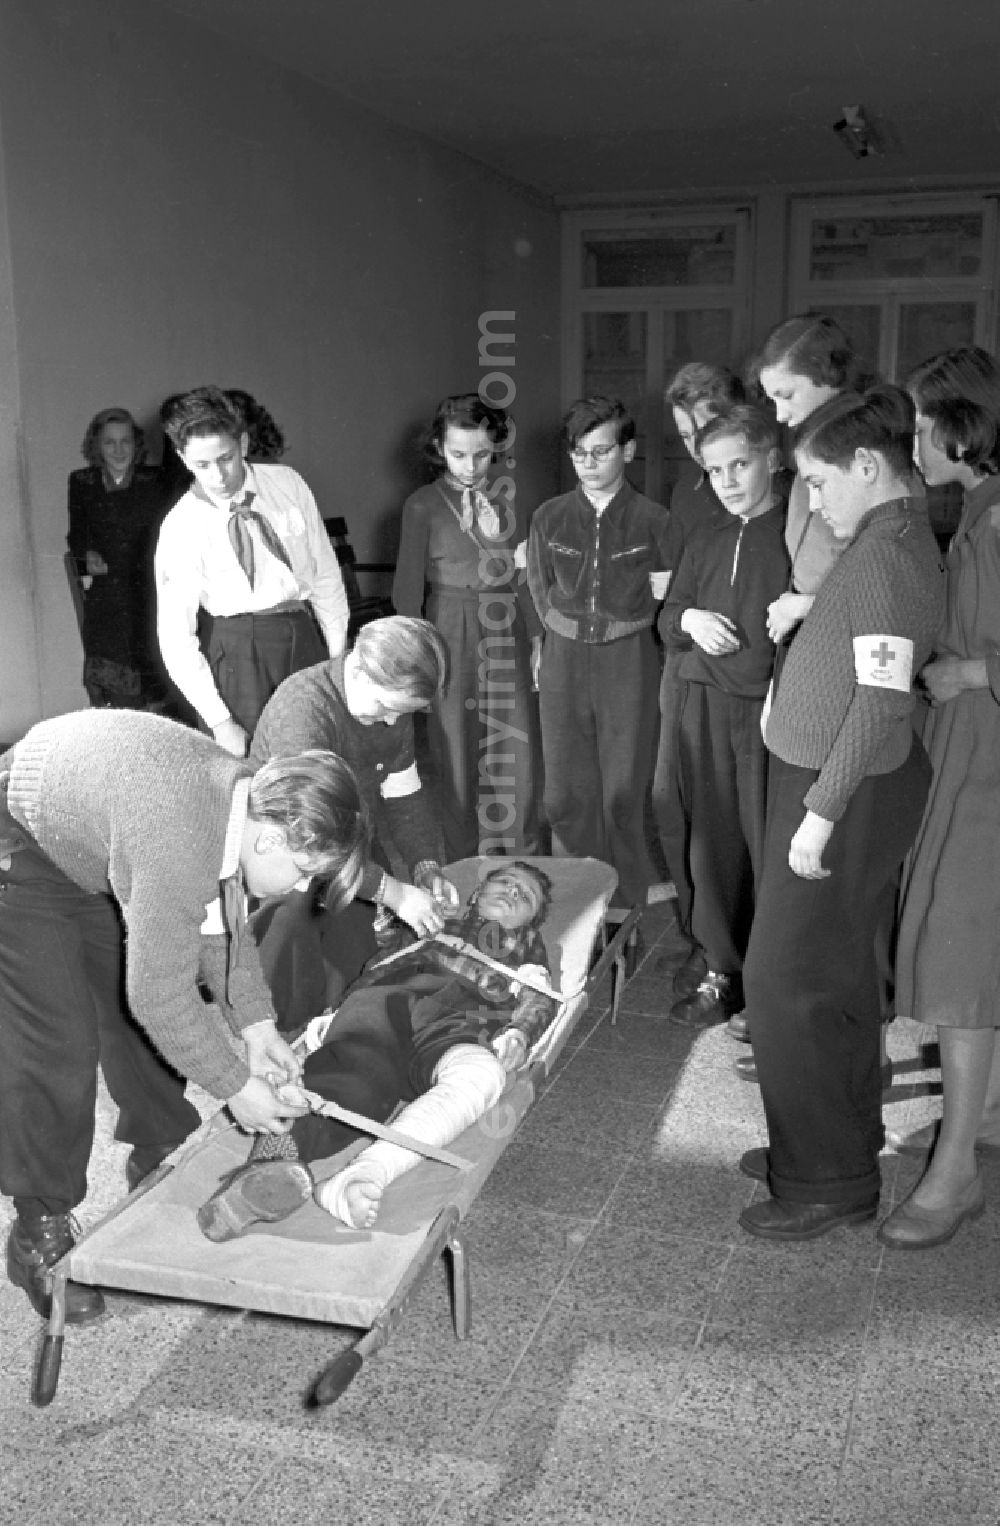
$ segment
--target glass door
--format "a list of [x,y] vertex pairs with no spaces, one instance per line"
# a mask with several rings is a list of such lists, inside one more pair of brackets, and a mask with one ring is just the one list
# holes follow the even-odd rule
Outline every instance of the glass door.
[[637,419],[638,446],[629,479],[656,501],[666,501],[684,453],[662,401],[665,386],[678,367],[692,358],[739,366],[747,330],[750,265],[750,215],[748,207],[682,212],[581,212],[564,214],[564,401],[595,391],[621,398]]

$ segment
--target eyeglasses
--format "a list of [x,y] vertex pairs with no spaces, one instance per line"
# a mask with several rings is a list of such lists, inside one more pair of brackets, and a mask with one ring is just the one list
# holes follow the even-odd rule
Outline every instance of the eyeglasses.
[[606,462],[619,447],[617,443],[599,445],[588,450],[578,446],[572,448],[569,452],[570,458],[576,463],[583,463],[590,459],[599,464]]

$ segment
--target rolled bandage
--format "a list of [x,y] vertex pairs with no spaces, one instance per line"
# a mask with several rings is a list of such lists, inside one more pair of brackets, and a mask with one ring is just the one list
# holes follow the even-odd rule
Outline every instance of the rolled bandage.
[[[393,1120],[393,1126],[422,1142],[437,1146],[446,1146],[496,1103],[506,1082],[503,1067],[494,1053],[480,1046],[462,1044],[449,1049],[435,1067],[432,1088],[404,1108]],[[421,1161],[419,1154],[381,1140],[364,1150],[340,1173],[317,1186],[314,1196],[319,1204],[333,1216],[353,1225],[346,1194],[349,1187],[360,1182],[370,1183],[378,1192]]]

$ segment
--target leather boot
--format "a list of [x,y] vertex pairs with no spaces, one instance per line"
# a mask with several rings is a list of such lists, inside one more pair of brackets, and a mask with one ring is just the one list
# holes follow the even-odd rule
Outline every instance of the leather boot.
[[[11,1283],[23,1289],[38,1314],[47,1321],[51,1312],[51,1295],[47,1280],[47,1271],[73,1248],[77,1237],[74,1221],[68,1212],[29,1221],[17,1217],[10,1231],[6,1251],[7,1274]],[[69,1281],[66,1286],[66,1323],[81,1324],[101,1316],[105,1311],[105,1302],[99,1289]]]
[[709,970],[694,992],[674,1004],[670,1011],[671,1020],[689,1025],[706,1026],[715,1023],[724,1022],[743,1009],[744,1001],[741,977]]

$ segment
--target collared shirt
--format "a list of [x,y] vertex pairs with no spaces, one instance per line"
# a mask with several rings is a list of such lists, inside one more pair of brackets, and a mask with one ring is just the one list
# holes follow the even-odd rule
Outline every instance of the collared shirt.
[[248,529],[254,544],[257,576],[252,588],[236,557],[227,530],[231,503],[212,499],[196,486],[189,489],[165,518],[156,550],[157,624],[161,654],[172,679],[210,729],[229,718],[197,639],[198,609],[220,617],[265,611],[296,600],[311,603],[332,656],[344,649],[348,619],[348,605],[339,566],[310,489],[298,473],[288,467],[271,464],[248,465],[241,500],[252,491],[252,508],[264,515],[289,553],[291,570],[268,551],[252,521]]
[[539,616],[552,629],[589,643],[602,643],[651,626],[656,610],[649,579],[650,573],[669,570],[669,511],[625,484],[600,513],[578,485],[575,490],[541,505],[532,520],[528,548],[528,582]]
[[[248,803],[250,779],[245,777],[237,780],[234,789],[231,811],[227,827],[222,861],[219,878],[221,883],[236,874],[240,866],[240,850],[248,813]],[[202,935],[218,935],[227,933],[221,890],[219,895],[206,904],[206,914],[200,929]]]

